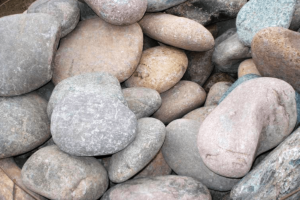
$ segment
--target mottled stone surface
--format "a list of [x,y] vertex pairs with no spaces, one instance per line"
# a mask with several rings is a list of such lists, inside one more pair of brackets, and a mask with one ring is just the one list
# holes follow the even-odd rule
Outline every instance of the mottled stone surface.
[[134,176],[136,174],[148,164],[156,155],[162,146],[165,139],[166,130],[164,124],[160,121],[156,119],[152,118],[143,118],[138,120],[137,131],[137,135],[134,141],[121,151],[114,154],[111,158],[108,172],[110,181],[118,183],[123,182]]
[[165,141],[162,148],[162,151],[166,161],[173,170],[179,175],[187,176],[192,177],[196,179],[202,183],[210,189],[221,191],[227,191],[231,189],[240,179],[232,179],[221,176],[213,172],[205,166],[202,160],[198,151],[197,144],[197,137],[200,127],[200,123],[196,121],[187,119],[180,119],[172,122],[166,128],[167,132]]
[[249,47],[244,45],[240,42],[237,34],[234,34],[222,42],[217,46],[215,48],[212,59],[216,67],[222,72],[235,73],[238,71],[238,67],[241,62],[247,58],[251,58],[251,51]]
[[55,64],[54,68],[53,81],[55,85],[66,78],[84,73],[104,71],[108,72],[117,77],[120,82],[122,82],[130,77],[135,70],[139,62],[140,57],[142,53],[143,38],[143,34],[140,27],[137,23],[127,26],[115,26],[108,23],[99,18],[92,18],[79,22],[74,31],[60,41],[60,46],[55,57]]
[[43,13],[48,14],[56,18],[56,20],[60,23],[61,27],[61,37],[65,36],[73,30],[76,26],[79,20],[80,16],[80,10],[77,3],[77,0],[38,0],[31,4],[30,7],[27,9],[27,13]]
[[211,88],[207,96],[204,106],[209,106],[218,105],[218,103],[221,98],[224,94],[230,87],[233,84],[229,82],[219,82],[215,84],[211,87]]
[[279,79],[264,77],[250,80],[244,83],[231,92],[214,110],[201,125],[198,136],[198,147],[201,157],[208,168],[221,175],[228,177],[241,177],[247,174],[251,167],[255,157],[260,154],[275,147],[291,133],[295,125],[297,119],[295,95],[294,89],[287,83]]
[[189,80],[197,83],[202,86],[208,78],[213,70],[214,65],[213,67],[212,58],[213,50],[209,50],[211,51],[201,52],[185,52],[187,53],[188,61],[188,66],[186,72],[183,77],[184,80]]
[[80,200],[97,199],[105,192],[108,186],[108,180],[107,173],[103,166],[95,158],[89,157],[77,157],[69,155],[59,150],[57,146],[53,145],[39,150],[28,159],[22,169],[22,181],[27,188],[50,199],[76,199]]
[[198,23],[192,20],[185,18],[167,14],[159,13],[153,14],[146,14],[139,23],[144,33],[150,37],[156,40],[169,45],[191,51],[208,51],[214,47],[214,39],[212,35],[205,27]]
[[162,102],[161,106],[153,115],[153,117],[158,119],[162,121],[163,123],[167,124],[174,120],[179,118],[198,107],[202,105],[205,101],[206,97],[206,93],[204,89],[196,83],[189,81],[181,81],[174,86],[174,87],[167,91],[161,94]]
[[231,28],[225,31],[225,32],[215,39],[215,47],[216,47],[221,43],[233,35],[236,34],[237,29],[235,28]]
[[190,112],[184,116],[183,115],[183,119],[189,119],[199,121],[197,122],[202,123],[206,118],[217,106],[215,105],[211,106],[209,106],[198,108]]
[[156,12],[168,9],[169,8],[175,6],[184,2],[188,0],[148,0],[147,12]]
[[253,63],[253,59],[248,59],[244,61],[239,65],[238,72],[238,76],[239,78],[245,75],[250,74],[255,74],[261,76],[261,75],[257,69],[257,68],[254,62]]
[[140,20],[143,16],[146,11],[147,7],[147,0],[118,0],[114,1],[110,0],[84,0],[93,10],[97,15],[107,22],[114,25],[128,25],[133,24]]
[[46,111],[47,106],[47,102],[35,93],[31,93],[25,95],[13,97],[0,97],[0,117],[0,158],[10,157],[25,153],[37,147],[43,143],[50,138],[50,123]]
[[291,23],[289,27],[289,29],[296,31],[300,28],[300,0],[296,0],[295,9],[295,11],[294,11]]
[[167,13],[191,19],[201,24],[206,25],[220,21],[223,21],[227,19],[235,18],[242,7],[244,5],[247,3],[247,0],[193,0],[189,0],[177,6],[171,8],[165,11]]
[[12,15],[0,18],[0,34],[1,32],[0,42],[0,96],[12,96],[24,94],[34,90],[40,87],[50,81],[52,77],[52,61],[55,54],[60,36],[60,25],[51,15],[37,13],[39,14],[24,14]]
[[208,189],[201,183],[190,177],[168,175],[170,176],[162,176],[150,178],[144,178],[131,180],[121,184],[117,185],[106,192],[100,200],[122,200],[126,199],[135,200],[147,199],[164,200],[181,200],[185,199],[192,200],[211,200],[211,196]]
[[98,17],[96,13],[84,2],[82,2],[78,1],[78,6],[80,10],[80,19],[83,21],[84,20],[93,18]]
[[[300,153],[300,129],[297,129],[284,141],[274,150],[254,169],[248,174],[235,186],[231,192],[231,199],[236,200],[242,199],[245,200],[259,200],[263,199],[266,200],[281,199],[299,188],[300,162],[299,151]],[[297,200],[300,198],[300,194],[299,192],[294,195],[288,198],[288,200]]]
[[208,93],[211,87],[218,82],[229,82],[233,83],[235,80],[235,79],[226,73],[215,73],[211,75],[207,80],[203,86],[203,87],[207,93]]
[[279,27],[271,27],[263,30],[256,34],[253,40],[252,45],[252,52],[253,60],[258,70],[262,76],[267,77],[275,77],[284,80],[290,84],[294,87],[296,91],[300,92],[300,83],[299,79],[300,73],[299,67],[300,59],[300,47],[298,41],[300,38],[300,33],[283,28]]
[[127,102],[129,109],[136,115],[137,119],[143,118],[144,117],[148,117],[154,113],[161,105],[162,101],[160,96],[158,92],[155,90],[148,88],[138,87],[134,87],[132,88],[127,88],[122,90],[124,97]]
[[36,90],[36,93],[47,101],[49,101],[50,98],[55,86],[54,85],[51,80],[50,82],[49,82],[45,85]]
[[68,78],[59,83],[54,89],[48,103],[47,112],[50,119],[54,108],[58,104],[70,93],[78,95],[83,91],[95,91],[100,95],[104,97],[111,97],[116,98],[122,102],[123,104],[127,106],[127,103],[124,97],[121,89],[120,84],[117,79],[112,75],[106,72],[96,72],[92,73],[86,73]]
[[54,108],[51,119],[51,131],[54,142],[64,151],[72,155],[81,156],[92,156],[112,154],[117,152],[123,149],[134,140],[136,133],[137,120],[134,114],[129,109],[129,108],[116,98],[106,97],[96,91],[85,90],[78,93],[70,93],[60,102]]
[[187,68],[188,64],[188,59],[184,51],[175,48],[164,46],[159,46],[148,49],[143,52],[140,62],[136,70],[133,74],[125,83],[126,87],[144,87],[154,89],[160,93],[164,92],[174,86],[183,76]]
[[236,80],[231,86],[224,94],[220,99],[219,101],[219,105],[234,89],[243,83],[249,80],[256,79],[256,78],[260,78],[261,76],[254,74],[248,74],[246,75],[245,75]]
[[237,31],[240,41],[245,45],[250,47],[253,39],[256,33],[265,28],[270,27],[281,27],[288,28],[290,25],[295,8],[296,0],[263,0],[265,1],[257,0],[251,0],[242,8],[238,14],[236,23],[237,27]]

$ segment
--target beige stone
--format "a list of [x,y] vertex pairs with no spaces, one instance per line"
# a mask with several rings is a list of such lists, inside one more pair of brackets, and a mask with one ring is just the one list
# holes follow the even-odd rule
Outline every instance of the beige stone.
[[204,107],[205,106],[219,105],[218,104],[218,103],[221,98],[229,88],[232,84],[233,83],[227,82],[218,82],[212,86],[208,94],[206,99]]
[[190,112],[184,116],[183,115],[183,119],[188,119],[195,120],[201,123],[205,120],[208,115],[218,106],[214,105],[213,106],[209,106],[198,108]]
[[248,59],[244,61],[239,65],[238,72],[238,78],[239,78],[247,74],[254,74],[258,75],[262,76],[261,75],[257,69],[255,64],[252,59]]

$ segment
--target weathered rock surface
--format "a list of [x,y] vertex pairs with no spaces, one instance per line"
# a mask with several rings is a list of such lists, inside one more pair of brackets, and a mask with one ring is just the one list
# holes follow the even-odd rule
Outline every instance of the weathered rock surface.
[[296,0],[279,0],[275,1],[271,0],[263,0],[265,1],[257,0],[251,0],[244,6],[242,8],[238,14],[236,23],[238,36],[241,42],[245,45],[250,47],[253,39],[256,33],[265,28],[270,27],[281,27],[288,28],[290,25],[295,8]]
[[150,37],[156,40],[169,45],[191,51],[208,51],[214,47],[214,39],[212,35],[205,27],[198,23],[192,20],[185,18],[172,15],[159,13],[153,14],[146,14],[139,23],[144,33]]
[[211,106],[208,106],[199,108],[194,110],[190,112],[184,116],[183,115],[183,119],[189,119],[197,121],[200,123],[202,123],[206,118],[217,106],[215,105]]
[[163,123],[167,124],[174,120],[179,118],[198,107],[202,105],[205,101],[206,97],[206,93],[203,88],[196,83],[189,81],[181,81],[169,90],[161,94],[162,102],[161,106],[153,115],[153,117],[158,119],[162,121]]
[[184,2],[188,0],[171,0],[173,1],[167,0],[148,0],[147,12],[156,12],[168,9],[169,8],[175,6]]
[[207,96],[204,106],[209,106],[218,105],[218,103],[221,98],[226,92],[230,87],[233,84],[229,82],[219,82],[215,84],[211,87],[211,88]]
[[106,192],[100,200],[122,200],[126,199],[135,200],[139,200],[147,198],[153,200],[165,200],[169,199],[176,200],[186,199],[193,200],[211,200],[211,196],[208,189],[201,183],[190,177],[180,176],[174,176],[171,175],[167,176],[162,176],[150,178],[144,178],[131,180],[121,184],[117,185]]
[[273,78],[265,78],[265,77],[247,81],[231,92],[214,110],[201,125],[198,136],[198,147],[201,157],[208,168],[217,173],[223,176],[236,178],[244,176],[250,170],[255,156],[260,154],[276,146],[290,134],[294,127],[297,119],[295,95],[294,89],[287,83],[281,80]]
[[157,46],[149,49],[143,52],[142,57],[138,66],[136,70],[133,74],[125,83],[126,87],[144,87],[154,89],[160,93],[164,92],[174,86],[183,76],[187,68],[188,64],[188,59],[184,52],[184,51],[175,48],[164,46]]
[[55,18],[47,14],[24,14],[12,15],[0,18],[0,33],[1,31],[0,43],[0,96],[12,96],[24,94],[32,91],[40,87],[50,81],[52,77],[52,61],[55,54],[60,36],[60,24],[55,19]]
[[55,85],[64,79],[72,76],[90,72],[96,72],[103,71],[108,72],[115,76],[121,82],[129,78],[136,69],[142,52],[143,36],[141,29],[137,23],[127,26],[115,26],[108,23],[99,18],[92,18],[79,22],[74,31],[60,41],[60,46],[55,57],[55,64],[54,68],[53,81]]
[[25,95],[13,97],[0,97],[0,117],[1,115],[0,124],[0,158],[10,157],[25,153],[37,147],[46,141],[50,138],[50,123],[46,111],[47,106],[47,102],[36,94],[35,93],[31,93]]
[[261,75],[257,69],[257,68],[254,62],[253,63],[253,59],[248,59],[244,61],[239,65],[238,72],[238,76],[239,78],[245,75],[250,74],[255,74],[261,76]]
[[93,199],[98,199],[106,190],[108,186],[108,180],[107,173],[103,166],[95,158],[89,157],[77,157],[69,155],[59,150],[57,146],[53,145],[39,150],[28,159],[22,169],[22,181],[27,188],[50,199],[76,199],[80,200]]
[[235,79],[226,73],[215,73],[213,74],[208,78],[203,87],[207,93],[208,93],[211,87],[218,82],[229,82],[233,83],[235,80]]

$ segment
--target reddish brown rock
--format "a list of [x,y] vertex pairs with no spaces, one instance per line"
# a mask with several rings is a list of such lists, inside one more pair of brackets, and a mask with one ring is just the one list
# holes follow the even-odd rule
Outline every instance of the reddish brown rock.
[[231,76],[226,73],[217,73],[213,74],[208,78],[203,87],[207,93],[210,89],[215,83],[220,82],[228,82],[232,83],[236,80],[235,79],[231,77]]
[[212,106],[208,106],[199,108],[192,111],[187,114],[182,118],[184,119],[190,119],[195,120],[201,123],[205,120],[208,115],[218,106],[214,105]]
[[255,63],[254,64],[253,59],[248,59],[244,61],[239,65],[238,72],[238,76],[239,78],[247,74],[254,74],[258,75],[262,76],[261,75],[257,69]]
[[219,82],[215,84],[211,87],[211,88],[207,96],[204,106],[207,106],[218,105],[218,103],[221,98],[230,87],[233,84],[229,82]]
[[300,91],[300,79],[299,81],[300,73],[300,44],[299,46],[300,33],[283,28],[279,27],[271,27],[264,29],[257,33],[254,38],[251,46],[252,50],[252,54],[253,60],[258,70],[262,76],[269,77],[275,77],[286,81],[292,85],[299,93]]
[[244,176],[249,171],[256,156],[276,146],[288,136],[294,128],[297,118],[295,95],[294,89],[287,83],[281,80],[273,78],[258,78],[247,81],[231,92],[206,119],[201,125],[198,136],[198,147],[201,157],[208,168],[217,173],[223,176],[235,178]]

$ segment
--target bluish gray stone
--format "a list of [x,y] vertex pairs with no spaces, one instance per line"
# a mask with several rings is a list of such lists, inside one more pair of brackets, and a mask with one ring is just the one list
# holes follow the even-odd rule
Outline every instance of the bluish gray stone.
[[242,7],[242,8],[238,14],[236,23],[237,27],[237,31],[240,41],[245,45],[250,47],[253,38],[255,34],[264,28],[271,27],[278,27],[289,28],[293,15],[295,8],[296,0],[252,0]]
[[231,86],[220,99],[218,104],[220,104],[233,90],[241,84],[249,80],[261,77],[261,76],[254,74],[247,74],[241,77],[231,85]]
[[156,12],[164,10],[187,1],[188,0],[148,0],[147,11],[145,12]]

